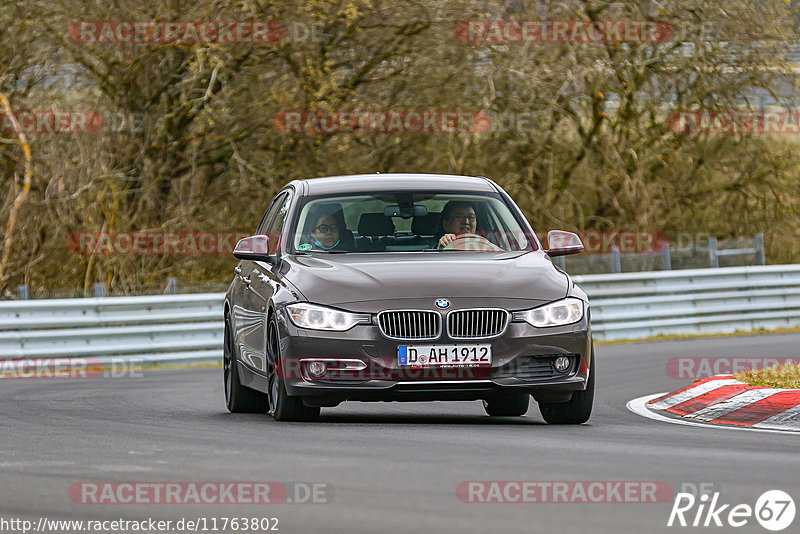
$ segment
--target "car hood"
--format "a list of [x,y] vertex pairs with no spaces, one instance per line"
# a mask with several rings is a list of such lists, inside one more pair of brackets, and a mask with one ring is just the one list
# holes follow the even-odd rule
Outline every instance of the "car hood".
[[[364,311],[379,311],[386,308],[388,300],[399,301],[390,307],[418,306],[424,304],[425,309],[432,308],[435,299],[446,298],[459,308],[458,304],[503,306],[509,309],[522,309],[566,297],[569,282],[567,276],[556,269],[541,251],[523,253],[435,253],[358,254],[291,256],[284,258],[289,268],[285,276],[310,302],[331,305],[339,305],[346,309]],[[497,298],[517,301],[500,304]]]

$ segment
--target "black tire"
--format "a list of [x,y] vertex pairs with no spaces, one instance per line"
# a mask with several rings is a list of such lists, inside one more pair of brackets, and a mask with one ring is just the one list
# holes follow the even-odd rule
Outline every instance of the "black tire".
[[268,400],[265,394],[242,385],[239,377],[237,357],[229,317],[225,316],[225,324],[223,354],[223,374],[226,405],[230,413],[266,413],[268,409]]
[[281,365],[280,346],[277,322],[273,316],[269,324],[267,334],[267,358],[269,398],[269,412],[276,421],[313,421],[319,418],[320,412],[320,407],[307,407],[300,398],[288,396],[282,376]]
[[595,378],[596,370],[594,351],[592,346],[588,382],[585,390],[573,393],[571,401],[563,403],[539,403],[539,409],[544,420],[549,424],[582,424],[589,420],[592,411],[595,386]]
[[530,396],[528,393],[517,393],[513,392],[499,394],[489,399],[484,399],[483,404],[485,412],[490,416],[521,416],[528,412]]

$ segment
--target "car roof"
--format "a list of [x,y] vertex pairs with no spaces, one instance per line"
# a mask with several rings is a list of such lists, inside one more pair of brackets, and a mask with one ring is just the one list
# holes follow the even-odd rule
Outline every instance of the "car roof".
[[334,193],[355,193],[365,191],[431,190],[440,190],[474,192],[498,192],[492,181],[484,177],[476,177],[453,175],[407,173],[397,173],[379,174],[370,174],[350,175],[298,180],[304,187],[306,195],[318,195]]

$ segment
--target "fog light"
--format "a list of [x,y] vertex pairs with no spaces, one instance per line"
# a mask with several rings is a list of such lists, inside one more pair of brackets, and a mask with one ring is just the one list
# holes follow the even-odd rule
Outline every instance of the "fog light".
[[325,363],[318,361],[313,361],[308,364],[307,370],[311,376],[318,377],[324,375],[326,371],[326,367]]
[[570,358],[563,356],[561,356],[556,358],[554,363],[554,367],[556,371],[562,373],[567,371],[571,364]]

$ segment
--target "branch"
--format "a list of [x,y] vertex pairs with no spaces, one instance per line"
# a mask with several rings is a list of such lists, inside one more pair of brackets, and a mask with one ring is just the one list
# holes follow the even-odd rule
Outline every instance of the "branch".
[[13,241],[13,233],[18,213],[21,205],[27,197],[31,188],[32,174],[32,161],[30,148],[25,135],[19,125],[10,105],[8,98],[2,93],[0,93],[0,104],[3,110],[7,115],[17,135],[18,142],[24,153],[25,159],[23,185],[22,189],[14,200],[6,227],[4,245],[2,258],[0,261],[0,284],[4,279],[4,275],[9,258]]

